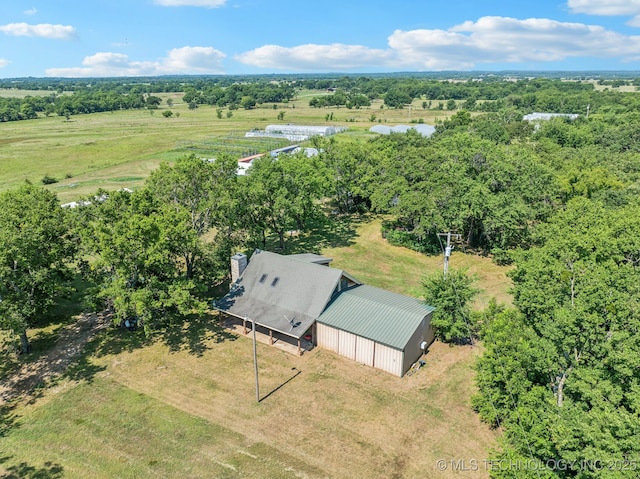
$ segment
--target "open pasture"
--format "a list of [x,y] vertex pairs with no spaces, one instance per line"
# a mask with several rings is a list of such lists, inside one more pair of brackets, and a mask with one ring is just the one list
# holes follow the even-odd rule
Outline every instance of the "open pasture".
[[[270,124],[284,123],[345,126],[349,129],[344,135],[370,135],[367,130],[379,121],[392,125],[422,118],[425,123],[434,124],[437,118],[444,118],[452,112],[423,110],[416,99],[412,107],[399,110],[382,108],[380,101],[374,102],[371,107],[359,109],[333,108],[320,109],[308,107],[309,100],[315,93],[306,91],[288,104],[278,104],[276,110],[271,103],[249,110],[224,110],[220,119],[215,107],[204,105],[192,110],[181,101],[182,94],[159,94],[163,101],[158,110],[133,110],[70,116],[69,120],[58,116],[43,117],[33,120],[0,123],[0,191],[28,180],[38,184],[46,174],[59,182],[49,186],[64,203],[91,194],[99,188],[111,189],[139,187],[147,175],[163,161],[172,161],[189,151],[183,147],[187,144],[199,144],[217,137],[237,136],[251,129],[263,129]],[[174,114],[167,119],[161,114],[165,110],[171,110]],[[174,103],[170,109],[165,103],[170,97]],[[333,112],[333,121],[325,119]],[[277,118],[284,112],[283,121]]]

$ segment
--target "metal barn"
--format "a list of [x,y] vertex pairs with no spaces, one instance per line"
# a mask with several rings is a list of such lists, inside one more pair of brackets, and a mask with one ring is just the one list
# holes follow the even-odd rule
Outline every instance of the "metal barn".
[[430,324],[431,316],[434,308],[417,299],[401,295],[367,285],[358,285],[343,292],[332,301],[318,319],[316,340],[318,345],[363,364],[380,369],[401,377],[424,352],[427,346],[433,342],[434,334]]

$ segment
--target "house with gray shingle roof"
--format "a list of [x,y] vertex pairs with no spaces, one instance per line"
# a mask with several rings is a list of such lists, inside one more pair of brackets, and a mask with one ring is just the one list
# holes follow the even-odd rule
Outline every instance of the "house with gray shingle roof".
[[313,345],[330,350],[358,362],[401,376],[417,361],[434,339],[434,334],[430,324],[433,308],[420,300],[363,284],[344,271],[328,266],[332,259],[315,254],[285,255],[257,250],[247,264],[245,255],[235,255],[231,261],[240,261],[241,269],[231,267],[235,277],[229,293],[215,303],[215,308],[222,313],[246,322],[251,322],[273,334],[282,335],[296,341],[300,353],[302,337],[308,339]]

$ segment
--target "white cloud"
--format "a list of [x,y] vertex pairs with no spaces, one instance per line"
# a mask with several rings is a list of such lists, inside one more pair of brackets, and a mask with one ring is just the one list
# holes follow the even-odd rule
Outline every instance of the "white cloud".
[[640,0],[568,0],[568,5],[571,10],[576,13],[583,13],[592,15],[607,16],[640,15]]
[[26,10],[23,13],[26,15],[35,15],[38,11],[34,6],[33,8]]
[[8,35],[19,36],[40,37],[54,39],[71,39],[75,37],[76,33],[75,28],[71,26],[47,24],[39,24],[33,25],[25,23],[12,23],[0,26],[0,31],[1,31]]
[[579,13],[602,16],[632,16],[633,18],[627,22],[629,26],[640,27],[640,0],[609,0],[605,1],[601,0],[568,0],[568,5],[572,12]]
[[51,68],[46,70],[47,76],[60,77],[106,77],[129,76],[150,76],[180,74],[218,74],[223,73],[222,60],[226,56],[222,52],[211,47],[193,47],[188,46],[170,50],[165,58],[155,61],[131,61],[127,55],[121,53],[105,52],[100,52],[84,58],[82,67],[60,68]]
[[196,7],[217,8],[225,5],[227,0],[155,0],[155,4],[163,6],[192,6]]
[[305,71],[356,70],[365,67],[375,67],[384,69],[449,70],[470,70],[482,64],[514,64],[558,61],[574,57],[617,58],[624,61],[638,60],[640,56],[640,36],[628,36],[598,26],[536,18],[522,20],[508,17],[491,17],[487,16],[446,29],[395,30],[388,38],[389,49],[384,50],[370,49],[364,46],[336,44],[332,45],[303,45],[289,48],[275,45],[266,45],[236,56],[240,62],[262,68],[280,69],[292,71]]
[[505,17],[483,17],[474,22],[469,21],[445,31],[441,30],[416,30],[407,32],[396,31],[389,38],[389,44],[403,62],[425,68],[470,68],[480,63],[513,63],[558,61],[573,57],[619,58],[625,60],[636,60],[640,52],[640,37],[623,35],[598,26],[534,18],[522,20]]
[[9,61],[5,59],[0,58],[0,68],[3,68],[9,64]]
[[391,59],[392,51],[373,49],[359,45],[332,44],[328,45],[306,44],[290,48],[274,45],[266,45],[236,56],[236,59],[242,63],[263,68],[274,68],[288,70],[321,70],[326,71],[356,69],[364,67],[375,67],[386,63]]

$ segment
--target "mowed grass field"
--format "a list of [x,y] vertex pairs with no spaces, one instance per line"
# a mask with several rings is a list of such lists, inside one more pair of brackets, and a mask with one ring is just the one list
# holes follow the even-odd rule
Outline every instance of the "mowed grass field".
[[[498,433],[480,422],[469,404],[475,389],[473,365],[482,347],[433,345],[425,357],[426,366],[408,377],[397,378],[318,348],[299,357],[258,343],[261,402],[255,402],[251,339],[220,329],[213,313],[165,336],[148,339],[122,330],[103,330],[63,377],[41,384],[35,399],[0,405],[0,477],[93,478],[152,478],[163,477],[218,478],[488,478],[483,462],[497,445]],[[65,202],[93,193],[97,188],[137,187],[161,161],[170,161],[183,154],[177,144],[278,123],[276,114],[285,110],[285,123],[325,124],[324,115],[333,111],[336,124],[350,128],[346,135],[367,135],[372,113],[387,124],[408,123],[410,114],[433,125],[435,111],[381,110],[378,103],[364,110],[318,110],[307,107],[312,92],[305,92],[283,109],[234,110],[232,118],[218,119],[214,108],[187,109],[174,94],[173,118],[163,118],[164,103],[152,116],[148,111],[119,112],[62,118],[54,117],[15,123],[0,123],[0,190],[28,179],[37,183],[45,173],[61,180],[50,187]],[[358,220],[341,220],[323,230],[288,240],[291,251],[313,250],[334,258],[333,266],[344,269],[366,283],[419,297],[422,275],[442,268],[442,257],[428,257],[387,243],[380,236],[380,218],[364,217]],[[483,291],[475,306],[481,308],[492,297],[509,304],[507,271],[484,258],[454,252],[451,267],[464,266],[479,277],[478,285]],[[31,332],[32,338],[51,344],[59,327],[51,325]],[[479,470],[455,472],[451,462],[479,460]],[[7,375],[14,366],[0,367],[0,378]],[[449,466],[443,471],[436,462],[442,458]]]

